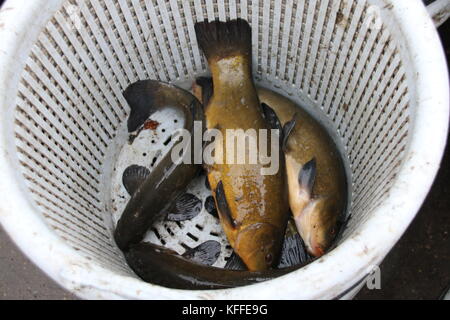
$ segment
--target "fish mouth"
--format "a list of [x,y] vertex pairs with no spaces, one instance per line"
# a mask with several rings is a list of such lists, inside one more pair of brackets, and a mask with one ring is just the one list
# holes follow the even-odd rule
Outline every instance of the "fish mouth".
[[263,222],[265,223],[256,223],[244,229],[238,237],[236,242],[235,251],[241,258],[249,270],[254,271],[259,271],[272,268],[281,250],[281,239],[279,229],[275,226],[269,223]]
[[312,231],[308,230],[305,234],[301,234],[302,238],[304,241],[308,253],[315,257],[319,257],[325,254],[325,251],[323,247],[314,239]]
[[308,249],[309,253],[315,257],[320,257],[325,254],[325,250],[318,244],[314,241],[312,241],[311,241],[309,246],[308,244]]

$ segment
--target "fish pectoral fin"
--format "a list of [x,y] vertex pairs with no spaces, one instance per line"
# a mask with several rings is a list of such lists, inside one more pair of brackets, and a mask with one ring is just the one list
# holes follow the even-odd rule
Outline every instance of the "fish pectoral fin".
[[284,153],[286,153],[288,139],[294,128],[296,124],[296,118],[295,120],[296,115],[294,115],[293,119],[285,123],[285,124],[282,129],[282,142],[281,146]]
[[218,212],[221,221],[225,224],[231,229],[234,230],[237,228],[237,224],[231,215],[231,211],[228,204],[223,186],[223,185],[222,181],[219,181],[215,192],[215,196],[217,204]]
[[261,103],[261,105],[264,117],[271,128],[272,129],[276,129],[280,130],[280,137],[282,133],[282,128],[281,123],[278,117],[275,112],[270,106],[265,103]]
[[315,181],[317,171],[315,158],[314,158],[305,164],[303,166],[299,173],[298,179],[301,190],[302,190],[306,191],[309,196],[311,196]]

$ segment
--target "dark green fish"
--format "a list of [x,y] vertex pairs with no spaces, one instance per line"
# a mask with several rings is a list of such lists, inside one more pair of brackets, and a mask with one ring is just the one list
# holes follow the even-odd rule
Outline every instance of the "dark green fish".
[[[160,162],[150,173],[133,193],[117,224],[114,234],[115,241],[120,249],[127,250],[130,245],[141,241],[149,227],[154,223],[179,195],[183,193],[186,187],[199,172],[201,166],[193,164],[174,163],[169,151]],[[183,128],[193,133],[194,121],[203,121],[203,111],[200,102],[190,93],[172,85],[153,80],[137,81],[125,90],[124,95],[131,109],[130,117],[128,123],[129,131],[135,131],[153,112],[167,108],[181,109],[186,120]],[[186,148],[185,152],[193,151]],[[127,177],[128,180],[132,181],[131,177]],[[135,172],[142,174],[139,170]],[[134,181],[133,185],[138,184]]]
[[222,289],[243,286],[265,281],[281,276],[298,269],[304,265],[299,265],[282,269],[258,271],[230,270],[213,267],[196,263],[189,260],[179,255],[175,252],[169,249],[156,245],[148,243],[140,243],[131,246],[125,254],[126,259],[129,265],[137,275],[141,277],[144,281],[170,288],[194,290],[211,289]]

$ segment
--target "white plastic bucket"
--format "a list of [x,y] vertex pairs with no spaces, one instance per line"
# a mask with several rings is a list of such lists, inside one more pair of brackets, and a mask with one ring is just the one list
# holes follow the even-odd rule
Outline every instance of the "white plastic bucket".
[[[368,272],[380,263],[411,222],[426,196],[439,166],[446,139],[449,113],[449,89],[446,63],[434,25],[420,0],[343,0],[275,1],[253,0],[202,1],[76,0],[8,0],[0,12],[0,96],[1,114],[0,145],[0,222],[15,242],[34,263],[65,288],[82,298],[181,299],[326,299],[351,297],[359,290]],[[334,133],[343,150],[349,169],[351,186],[350,220],[337,247],[321,258],[295,272],[267,282],[233,289],[202,291],[173,290],[143,282],[129,269],[111,237],[113,225],[111,214],[113,168],[124,140],[124,127],[129,109],[121,94],[127,85],[139,79],[155,78],[167,81],[185,82],[208,71],[197,45],[193,27],[194,22],[218,17],[222,20],[238,16],[248,19],[253,30],[254,75],[257,83],[283,93],[304,106]],[[442,22],[449,13],[449,1],[440,0],[434,5],[437,22]]]

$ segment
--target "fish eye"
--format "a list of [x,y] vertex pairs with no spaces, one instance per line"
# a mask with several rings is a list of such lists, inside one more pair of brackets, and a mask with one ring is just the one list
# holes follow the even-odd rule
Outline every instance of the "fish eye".
[[265,257],[266,263],[270,264],[271,263],[273,258],[271,253],[268,253]]

